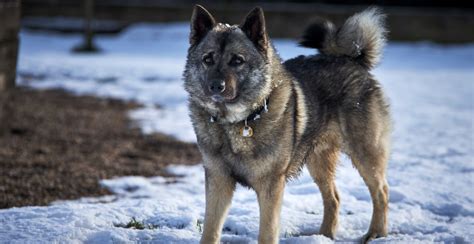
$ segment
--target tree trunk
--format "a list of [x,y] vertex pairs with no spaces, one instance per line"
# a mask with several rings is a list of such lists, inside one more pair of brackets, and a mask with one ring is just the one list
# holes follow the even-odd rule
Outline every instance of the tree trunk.
[[20,17],[20,0],[2,0],[0,3],[0,70],[0,93],[15,86],[16,70],[18,51],[18,42],[19,44],[18,32],[20,24],[19,15]]

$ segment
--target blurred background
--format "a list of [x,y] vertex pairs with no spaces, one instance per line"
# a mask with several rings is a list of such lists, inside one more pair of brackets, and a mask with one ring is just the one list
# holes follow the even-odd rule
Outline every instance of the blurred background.
[[[381,6],[388,15],[389,36],[391,41],[431,41],[437,43],[466,43],[474,41],[474,6],[470,1],[387,0],[369,1],[347,0],[325,1],[285,1],[281,0],[267,1],[228,1],[201,1],[221,22],[238,23],[247,11],[257,5],[262,6],[265,10],[267,21],[272,24],[268,26],[269,35],[275,38],[299,38],[305,26],[315,17],[321,17],[330,19],[337,24],[341,24],[350,14],[372,5]],[[16,59],[16,33],[20,27],[31,30],[45,30],[63,33],[84,33],[84,44],[75,48],[77,51],[84,50],[95,51],[95,47],[92,40],[94,35],[113,35],[119,33],[132,23],[151,22],[184,22],[189,20],[190,10],[195,1],[143,0],[84,0],[80,1],[70,0],[2,0],[0,4],[2,21],[1,40],[5,47],[10,46],[2,52],[2,58],[8,60],[2,66],[2,70],[10,70]],[[7,78],[0,83],[0,87],[12,86],[15,73],[4,74]]]
[[[267,21],[272,24],[268,26],[271,37],[298,38],[306,24],[316,16],[328,18],[339,24],[351,14],[371,5],[382,6],[389,16],[390,40],[403,41],[428,40],[445,43],[466,42],[474,40],[474,33],[471,28],[474,26],[473,3],[468,1],[391,0],[365,1],[352,0],[320,1],[285,1],[281,0],[267,1],[236,1],[228,0],[226,1],[199,1],[217,16],[220,21],[231,23],[239,23],[242,17],[252,8],[257,5],[264,7]],[[99,21],[94,26],[100,33],[112,33],[120,31],[121,27],[138,22],[180,22],[189,20],[190,6],[196,3],[195,1],[175,0],[92,0],[90,4],[94,6],[92,16]],[[36,22],[34,17],[56,17],[81,18],[86,14],[84,1],[64,0],[23,0],[21,9],[23,25],[28,28],[47,28],[67,32],[80,31],[82,25],[78,22],[62,27],[55,23],[49,24]]]
[[[73,239],[99,243],[157,239],[168,243],[195,242],[199,239],[204,205],[203,171],[200,166],[201,158],[187,110],[187,95],[182,86],[182,76],[188,47],[189,21],[195,1],[176,0],[0,0],[0,209],[10,209],[0,213],[0,239],[9,241],[23,235],[25,242],[69,242]],[[474,211],[473,207],[474,151],[474,5],[472,1],[385,0],[256,1],[200,1],[218,21],[236,24],[255,6],[263,7],[270,36],[282,59],[315,54],[315,50],[298,47],[297,41],[306,25],[316,18],[327,18],[339,25],[349,16],[370,6],[379,6],[387,15],[388,41],[381,64],[373,72],[384,88],[390,101],[394,120],[393,151],[388,170],[390,189],[391,240],[408,243],[419,241],[455,243],[471,243],[474,239],[472,232]],[[322,217],[322,202],[308,173],[303,171],[302,180],[290,183],[285,200],[282,233],[288,238],[314,234]],[[346,157],[342,158],[337,181],[343,199],[341,240],[352,241],[366,230],[371,207],[369,196],[364,185]],[[230,215],[233,222],[225,228],[229,239],[244,242],[255,239],[258,214],[254,196],[239,187]],[[131,217],[160,228],[147,232],[124,232],[114,227],[126,226]],[[58,208],[47,208],[44,214],[32,209],[17,209],[11,207],[51,205]],[[29,211],[35,212],[27,217],[17,217]],[[40,239],[35,229],[45,230]],[[175,165],[199,165],[195,167],[179,167]],[[63,233],[78,233],[74,238]],[[82,203],[93,204],[83,208]],[[70,200],[66,205],[59,201]],[[121,224],[111,224],[111,219]],[[82,209],[95,208],[90,212]]]

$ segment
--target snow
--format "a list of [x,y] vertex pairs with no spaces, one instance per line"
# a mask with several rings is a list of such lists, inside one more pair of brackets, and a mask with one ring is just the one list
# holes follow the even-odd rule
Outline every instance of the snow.
[[[474,128],[474,45],[438,45],[430,43],[389,43],[382,64],[373,72],[383,85],[391,104],[394,122],[392,152],[388,170],[388,179],[390,187],[389,236],[375,241],[393,243],[469,243],[474,241],[474,150],[473,146]],[[91,94],[143,102],[144,107],[131,112],[131,116],[145,133],[160,131],[186,141],[195,141],[186,106],[186,94],[182,87],[181,75],[186,55],[188,28],[187,24],[141,24],[132,27],[118,37],[101,37],[97,42],[103,51],[95,55],[71,54],[69,49],[81,41],[78,35],[57,35],[49,33],[22,31],[19,64],[19,80],[21,84],[40,89],[61,87],[79,94]],[[0,210],[0,243],[120,243],[143,242],[168,243],[195,243],[199,240],[204,211],[204,175],[202,166],[173,166],[167,170],[183,177],[171,178],[133,176],[102,180],[101,184],[116,194],[98,198],[85,198],[73,201],[59,201],[47,207],[25,207]],[[281,243],[333,243],[329,239],[316,234],[322,219],[323,208],[318,189],[305,169],[300,178],[287,184],[282,210]],[[368,229],[372,208],[368,190],[347,157],[342,157],[336,180],[341,199],[340,222],[336,241],[355,242]],[[255,243],[258,232],[258,207],[254,191],[239,187],[235,193],[232,205],[224,226],[223,241],[235,243]],[[293,41],[279,39],[274,43],[284,59],[301,54],[310,54],[314,51],[297,47]],[[142,230],[128,229],[116,226],[127,223],[133,218],[155,227]]]

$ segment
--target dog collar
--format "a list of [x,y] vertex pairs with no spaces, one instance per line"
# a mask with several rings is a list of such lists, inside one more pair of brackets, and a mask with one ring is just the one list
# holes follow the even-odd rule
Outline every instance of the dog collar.
[[[264,105],[260,107],[248,116],[244,121],[244,125],[241,129],[240,132],[241,136],[246,137],[252,137],[253,135],[253,129],[252,127],[248,125],[248,121],[254,121],[260,119],[261,117],[262,112],[268,113],[268,99],[264,99]],[[210,118],[210,122],[213,123],[217,121],[217,117],[211,115]]]

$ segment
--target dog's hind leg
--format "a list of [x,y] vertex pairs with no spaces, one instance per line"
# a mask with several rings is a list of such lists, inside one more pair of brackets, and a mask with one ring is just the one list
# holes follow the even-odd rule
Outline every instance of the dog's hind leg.
[[344,111],[344,119],[342,125],[344,137],[347,146],[346,151],[350,157],[354,166],[356,167],[368,188],[372,199],[373,207],[372,217],[369,229],[366,235],[362,238],[362,242],[365,243],[375,238],[387,236],[388,214],[388,203],[389,199],[388,184],[386,178],[386,171],[390,150],[390,141],[391,123],[388,111],[388,106],[384,101],[382,93],[374,87],[371,95],[364,99],[368,102],[359,104],[362,109]]
[[307,167],[313,179],[319,188],[323,199],[324,209],[323,221],[320,228],[320,233],[327,237],[334,239],[336,232],[338,220],[339,198],[334,180],[339,151],[337,147],[331,148],[320,150],[316,149],[314,153],[310,154],[307,159]]
[[373,204],[373,211],[371,223],[368,232],[363,238],[362,242],[365,243],[374,238],[383,237],[387,235],[387,228],[388,196],[388,186],[385,175],[385,167],[387,158],[382,148],[378,150],[374,149],[370,149],[362,159],[356,156],[351,156],[353,163],[364,180],[369,189]]
[[206,206],[203,233],[200,243],[210,244],[219,243],[224,220],[227,214],[233,195],[235,188],[235,180],[231,177],[221,172],[216,172],[206,168],[205,173]]
[[386,175],[385,171],[388,158],[388,148],[384,145],[362,145],[358,148],[357,152],[350,155],[353,163],[359,172],[369,189],[373,204],[373,211],[371,223],[367,234],[362,238],[362,242],[365,243],[375,238],[387,236],[387,230],[388,200],[389,196],[388,189],[388,184],[386,180]]

